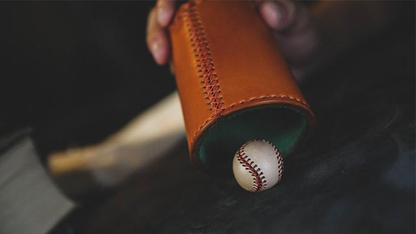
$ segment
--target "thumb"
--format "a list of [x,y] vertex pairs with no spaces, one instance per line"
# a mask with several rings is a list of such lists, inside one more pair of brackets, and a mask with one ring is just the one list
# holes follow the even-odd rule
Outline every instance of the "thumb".
[[280,0],[276,1],[269,1],[261,3],[259,7],[259,10],[266,23],[273,29],[274,36],[283,54],[292,68],[296,68],[298,74],[304,73],[301,71],[310,64],[312,57],[318,46],[318,36],[316,28],[313,22],[312,15],[308,8],[302,4],[284,0]]

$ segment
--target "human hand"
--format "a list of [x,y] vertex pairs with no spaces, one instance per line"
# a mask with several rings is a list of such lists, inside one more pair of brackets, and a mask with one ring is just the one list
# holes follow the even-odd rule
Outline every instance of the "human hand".
[[[316,49],[318,40],[316,31],[311,19],[311,13],[304,5],[290,1],[282,0],[276,1],[256,1],[260,13],[267,24],[272,30],[274,36],[283,53],[297,78],[303,77],[314,50]],[[167,32],[167,28],[174,16],[177,1],[173,0],[158,0],[156,6],[151,10],[148,18],[147,31],[147,44],[157,64],[164,65],[168,63],[170,58],[170,44]]]
[[147,27],[146,38],[147,45],[153,57],[157,64],[161,65],[165,65],[169,61],[170,55],[170,44],[167,33],[167,28],[174,16],[176,9],[175,10],[176,0],[158,0],[156,6],[153,8],[151,10],[148,17]]

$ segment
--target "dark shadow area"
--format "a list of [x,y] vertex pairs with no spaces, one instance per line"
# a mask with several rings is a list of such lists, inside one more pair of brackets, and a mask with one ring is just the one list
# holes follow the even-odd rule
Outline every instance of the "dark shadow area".
[[232,115],[225,117],[213,125],[202,138],[199,148],[199,163],[208,168],[212,174],[220,174],[232,176],[232,160],[239,147],[249,140],[264,139],[274,144],[279,150],[283,157],[289,156],[301,139],[305,137],[308,119],[303,111],[295,109],[293,106],[280,106],[266,105],[263,106],[245,110]]
[[148,11],[154,3],[149,1],[137,3],[131,2],[116,3],[112,2],[9,2],[0,4],[0,26],[3,36],[0,44],[1,56],[1,72],[2,82],[0,90],[0,132],[4,134],[26,126],[33,127],[38,148],[44,153],[65,148],[69,146],[80,146],[97,142],[118,129],[130,119],[168,94],[175,89],[175,81],[166,67],[160,68],[152,60],[145,43],[145,28]]

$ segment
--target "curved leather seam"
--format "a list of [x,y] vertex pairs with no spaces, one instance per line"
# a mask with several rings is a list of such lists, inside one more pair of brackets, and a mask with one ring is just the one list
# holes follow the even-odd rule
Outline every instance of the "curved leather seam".
[[200,19],[196,4],[194,1],[190,1],[189,4],[186,15],[185,20],[189,35],[191,45],[193,49],[195,59],[198,73],[201,80],[202,88],[204,90],[205,98],[210,111],[213,111],[213,115],[210,117],[215,117],[222,111],[221,107],[224,103],[222,94],[217,73],[215,72],[215,68],[208,43],[206,37],[204,28]]

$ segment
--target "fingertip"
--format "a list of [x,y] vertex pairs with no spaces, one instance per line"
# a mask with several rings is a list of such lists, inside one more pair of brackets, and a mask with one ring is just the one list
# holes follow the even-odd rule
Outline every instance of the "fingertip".
[[158,65],[164,65],[167,63],[169,56],[169,50],[168,46],[167,39],[162,37],[163,36],[158,36],[151,40],[150,45],[150,50],[154,59]]
[[174,5],[172,1],[160,0],[157,5],[157,19],[161,27],[167,27],[173,17],[174,13]]
[[273,2],[263,2],[260,7],[260,11],[264,19],[269,26],[274,29],[279,29],[279,24],[281,20],[282,16],[282,11],[278,5],[279,4],[277,4]]
[[260,11],[264,19],[268,25],[272,28],[276,30],[284,30],[288,29],[293,21],[295,14],[295,4],[289,1],[285,1],[281,1],[271,2],[264,2],[260,7]]

